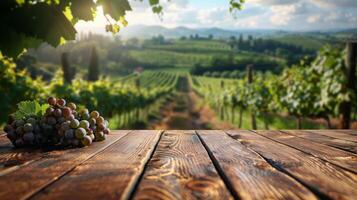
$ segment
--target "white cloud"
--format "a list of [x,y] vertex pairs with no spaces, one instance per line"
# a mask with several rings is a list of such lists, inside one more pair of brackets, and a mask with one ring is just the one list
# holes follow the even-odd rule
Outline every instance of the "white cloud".
[[321,17],[320,15],[312,15],[307,18],[307,22],[311,24],[316,23],[319,21],[320,21]]

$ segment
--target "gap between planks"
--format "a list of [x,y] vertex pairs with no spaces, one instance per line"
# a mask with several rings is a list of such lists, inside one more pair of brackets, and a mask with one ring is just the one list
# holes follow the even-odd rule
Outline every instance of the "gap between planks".
[[305,153],[301,151],[279,143],[251,131],[226,131],[228,135],[242,143],[259,154],[273,166],[277,169],[289,175],[319,196],[323,198],[332,199],[353,199],[357,195],[357,191],[355,189],[357,186],[357,178],[356,174],[352,173],[318,158]]

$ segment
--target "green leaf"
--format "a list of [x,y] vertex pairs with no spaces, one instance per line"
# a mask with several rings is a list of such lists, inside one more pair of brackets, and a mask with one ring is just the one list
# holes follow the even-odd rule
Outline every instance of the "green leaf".
[[81,19],[86,21],[93,20],[95,7],[95,2],[94,4],[93,0],[75,0],[77,1],[72,1],[71,8],[72,14],[74,18],[76,18]]
[[23,101],[17,104],[19,109],[13,114],[15,118],[16,119],[20,119],[26,116],[27,115],[40,115],[44,113],[45,109],[48,109],[44,106],[42,106],[36,101]]
[[120,19],[120,17],[124,16],[126,13],[126,11],[130,11],[132,10],[128,0],[98,0],[97,3],[98,5],[102,5],[104,14],[107,14],[117,21],[121,20]]

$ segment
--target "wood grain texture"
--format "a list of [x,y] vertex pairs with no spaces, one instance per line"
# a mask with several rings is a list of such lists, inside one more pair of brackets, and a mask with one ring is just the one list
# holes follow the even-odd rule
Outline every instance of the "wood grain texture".
[[324,135],[314,133],[309,131],[293,130],[284,130],[282,131],[298,137],[307,139],[307,140],[322,144],[341,149],[351,152],[356,153],[357,155],[357,143],[349,141],[339,139],[331,137]]
[[35,195],[32,199],[128,199],[138,180],[144,169],[145,165],[152,154],[161,134],[161,131],[134,131],[129,133],[114,144],[109,147],[102,152],[78,166],[72,171],[51,185]]
[[253,131],[261,135],[269,138],[275,141],[279,142],[297,149],[304,152],[325,160],[326,161],[334,164],[344,168],[357,174],[357,155],[341,150],[321,144],[315,143],[308,140],[304,139],[285,133],[278,131]]
[[99,152],[103,150],[122,137],[128,132],[126,131],[115,131],[115,133],[108,135],[107,139],[85,148],[53,151],[49,154],[38,160],[22,167],[15,171],[6,174],[0,177],[0,200],[26,199],[46,186],[59,178],[75,167]]
[[219,167],[231,186],[241,199],[316,199],[315,195],[306,188],[289,176],[277,170],[268,163],[260,156],[226,134],[222,131],[197,131],[200,137]]
[[345,131],[341,130],[337,131],[331,130],[311,130],[311,132],[313,132],[317,134],[325,135],[331,137],[340,139],[353,142],[357,142],[357,135],[352,134],[347,130]]
[[194,131],[165,131],[152,158],[148,164],[142,179],[135,194],[134,199],[160,199],[164,200],[181,199],[223,199],[233,199],[230,193],[226,188],[223,182],[219,176],[206,151]]
[[278,143],[252,132],[242,131],[226,131],[230,136],[239,140],[241,143],[255,151],[265,158],[270,163],[280,170],[290,175],[308,187],[314,192],[319,194],[323,197],[337,199],[354,199],[357,195],[357,178],[356,174],[349,172],[322,160],[285,145]]

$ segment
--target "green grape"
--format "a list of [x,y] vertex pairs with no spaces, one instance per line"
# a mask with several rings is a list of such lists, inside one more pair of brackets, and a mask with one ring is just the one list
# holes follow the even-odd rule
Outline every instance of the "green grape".
[[101,131],[99,131],[95,133],[95,137],[96,141],[101,141],[105,139],[105,136],[103,132]]
[[76,110],[76,104],[75,104],[71,102],[66,105],[72,110]]
[[77,119],[73,119],[72,121],[71,119],[70,126],[72,128],[78,128],[80,123],[79,122]]
[[86,134],[86,133],[85,129],[81,128],[79,128],[75,130],[75,135],[77,139],[82,139]]
[[88,120],[90,117],[91,116],[87,113],[83,113],[82,115],[81,113],[81,118],[85,120]]
[[95,136],[96,135],[92,134],[87,135],[92,139],[93,142],[95,140]]
[[104,123],[104,121],[105,121],[103,117],[99,116],[101,117],[96,118],[96,123],[99,124]]
[[88,109],[84,108],[85,109],[81,109],[80,112],[81,115],[87,113],[89,113]]
[[82,120],[81,119],[80,124],[79,126],[85,129],[88,129],[89,127],[89,122],[86,120]]
[[89,121],[91,127],[94,127],[96,124],[96,119],[92,118],[90,118]]
[[90,114],[91,117],[95,119],[99,117],[99,112],[97,111],[92,111]]
[[32,132],[33,131],[33,127],[31,123],[28,123],[24,124],[23,128],[24,132]]
[[86,135],[87,136],[84,136],[81,140],[82,144],[85,146],[89,146],[92,142],[92,141],[91,137]]

